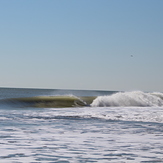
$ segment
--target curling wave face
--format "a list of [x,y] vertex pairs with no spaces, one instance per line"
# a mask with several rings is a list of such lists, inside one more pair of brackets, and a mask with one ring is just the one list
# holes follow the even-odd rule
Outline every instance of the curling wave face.
[[14,98],[6,99],[0,101],[1,104],[7,104],[12,106],[21,107],[29,107],[46,108],[58,108],[71,107],[75,107],[90,106],[90,105],[95,98],[96,97],[86,97],[68,96],[37,96],[35,97]]

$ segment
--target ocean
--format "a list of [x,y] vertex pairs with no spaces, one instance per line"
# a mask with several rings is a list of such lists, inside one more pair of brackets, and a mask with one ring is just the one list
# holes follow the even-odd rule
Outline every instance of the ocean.
[[40,89],[1,88],[0,89],[0,162],[5,163],[86,163],[92,162],[99,163],[140,163],[152,163],[163,162],[163,93],[159,92],[148,92],[138,91],[124,92],[112,91],[74,90]]

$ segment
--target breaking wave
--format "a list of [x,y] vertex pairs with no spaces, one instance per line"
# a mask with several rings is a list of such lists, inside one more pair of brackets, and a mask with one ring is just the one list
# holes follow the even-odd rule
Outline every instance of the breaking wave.
[[151,93],[147,93],[140,91],[134,91],[130,92],[119,92],[112,94],[100,96],[75,96],[71,95],[55,96],[40,96],[20,98],[12,98],[0,100],[0,105],[5,104],[6,104],[13,107],[13,106],[23,108],[27,107],[40,108],[55,108],[76,107],[133,107],[163,107],[163,93],[157,92]]
[[94,107],[104,107],[115,106],[119,107],[122,106],[126,107],[129,106],[146,107],[150,107],[154,106],[159,107],[163,106],[163,93],[157,92],[151,93],[147,93],[140,91],[133,91],[131,92],[120,92],[107,96],[99,96],[92,102],[91,106]]

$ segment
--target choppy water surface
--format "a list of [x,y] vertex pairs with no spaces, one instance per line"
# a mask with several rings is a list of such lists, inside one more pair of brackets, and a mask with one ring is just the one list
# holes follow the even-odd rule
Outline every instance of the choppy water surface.
[[106,162],[154,162],[163,162],[163,107],[161,106],[144,107],[132,106],[117,106],[119,107],[112,106],[110,107],[106,106],[102,107],[94,106],[90,107],[56,108],[18,108],[5,106],[1,106],[0,111],[0,162],[8,163],[29,162],[75,162],[97,162],[101,163]]

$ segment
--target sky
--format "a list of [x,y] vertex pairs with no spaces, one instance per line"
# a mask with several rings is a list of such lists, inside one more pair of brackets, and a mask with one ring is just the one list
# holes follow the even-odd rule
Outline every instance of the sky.
[[151,91],[156,91],[163,92],[163,0],[70,0],[0,0],[0,87],[35,88],[93,90],[103,90],[130,91],[134,90]]

